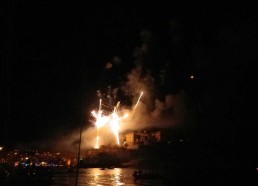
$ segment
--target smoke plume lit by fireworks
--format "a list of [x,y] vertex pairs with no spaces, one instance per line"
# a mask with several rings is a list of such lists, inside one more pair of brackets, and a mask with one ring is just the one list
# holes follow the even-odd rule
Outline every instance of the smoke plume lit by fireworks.
[[[129,72],[125,74],[125,81],[118,83],[116,86],[108,85],[106,91],[98,89],[96,97],[99,98],[99,105],[91,111],[91,115],[92,119],[86,118],[86,122],[84,125],[89,127],[82,132],[82,148],[100,148],[101,145],[120,145],[119,134],[129,130],[139,130],[147,128],[155,127],[160,129],[169,127],[178,126],[184,124],[189,117],[187,105],[187,97],[185,91],[182,89],[179,91],[171,93],[169,92],[163,92],[163,96],[159,96],[158,82],[163,85],[165,84],[164,79],[169,73],[166,69],[160,69],[161,76],[154,76],[153,71],[148,65],[148,60],[146,60],[152,56],[150,52],[153,46],[152,35],[151,31],[143,30],[140,34],[142,45],[137,47],[136,48],[133,54],[134,60],[134,67]],[[117,66],[122,64],[122,60],[117,55],[112,61],[108,61],[105,67],[106,70],[111,70]],[[68,139],[71,141],[66,144],[75,145],[78,139],[75,134],[65,139],[62,143]],[[129,99],[131,104],[124,104],[125,100],[121,99],[121,93]],[[157,77],[161,78],[158,81]],[[170,86],[168,83],[166,86]],[[117,62],[119,58],[119,63]]]

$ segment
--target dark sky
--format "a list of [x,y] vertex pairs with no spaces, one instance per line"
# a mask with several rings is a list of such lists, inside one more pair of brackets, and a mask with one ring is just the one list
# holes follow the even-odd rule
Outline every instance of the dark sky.
[[[198,6],[164,3],[151,3],[147,1],[130,1],[124,0],[117,3],[111,3],[99,1],[71,2],[67,3],[33,2],[17,1],[12,3],[4,2],[1,11],[1,39],[2,43],[1,48],[2,61],[1,70],[1,130],[2,140],[9,143],[26,142],[47,138],[53,135],[53,130],[59,135],[63,132],[78,128],[81,121],[82,96],[84,100],[84,105],[91,105],[96,91],[99,87],[105,64],[115,56],[120,56],[127,69],[133,64],[132,55],[136,47],[140,45],[139,34],[142,30],[150,30],[154,39],[153,60],[172,61],[175,67],[173,72],[182,77],[191,72],[197,73],[199,79],[196,88],[202,91],[200,100],[204,106],[205,116],[210,117],[230,118],[234,123],[238,119],[247,123],[252,127],[247,131],[255,129],[253,113],[248,109],[253,106],[252,98],[255,94],[250,91],[255,85],[256,62],[255,56],[257,24],[255,20],[255,8],[251,6],[216,6],[206,5]],[[186,89],[192,89],[189,84],[180,84]],[[180,38],[179,44],[175,44],[174,38]],[[249,128],[241,125],[240,128]],[[153,63],[154,68],[157,63]]]

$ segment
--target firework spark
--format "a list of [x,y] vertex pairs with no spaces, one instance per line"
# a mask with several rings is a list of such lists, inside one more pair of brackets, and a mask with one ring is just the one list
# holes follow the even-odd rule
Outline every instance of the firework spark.
[[118,132],[120,128],[119,119],[118,115],[116,111],[116,108],[114,108],[114,111],[111,115],[110,125],[113,132],[116,138],[117,145],[120,145],[119,136]]
[[143,94],[143,93],[142,91],[137,101],[135,106],[131,115],[131,120],[133,116],[136,109],[141,98]]
[[124,116],[120,117],[119,116],[117,112],[118,108],[119,108],[120,102],[118,102],[116,107],[114,109],[113,113],[111,114],[110,121],[110,125],[113,132],[116,138],[116,141],[117,145],[120,145],[119,135],[120,125],[120,120],[128,116],[127,115],[126,113]]
[[120,145],[119,135],[120,125],[120,120],[125,118],[129,115],[126,114],[120,117],[118,113],[119,105],[120,107],[120,102],[118,102],[113,111],[111,114],[106,114],[108,115],[103,114],[103,111],[101,106],[102,102],[101,100],[100,100],[98,112],[92,111],[91,113],[94,118],[95,116],[96,122],[95,120],[95,125],[97,129],[96,139],[96,143],[95,148],[98,149],[99,147],[99,129],[103,127],[104,125],[109,124],[110,127],[112,131],[115,136],[117,145]]
[[92,114],[96,119],[95,125],[97,129],[96,139],[96,143],[95,148],[97,148],[98,150],[99,146],[99,129],[102,127],[108,122],[109,119],[106,115],[105,117],[102,113],[104,112],[101,109],[101,105],[102,101],[100,98],[99,109],[97,113],[94,111],[91,112]]

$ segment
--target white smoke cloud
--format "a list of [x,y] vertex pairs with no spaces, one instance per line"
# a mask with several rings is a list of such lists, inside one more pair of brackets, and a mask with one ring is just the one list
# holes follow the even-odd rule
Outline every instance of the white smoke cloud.
[[186,116],[187,110],[184,91],[181,91],[176,94],[175,95],[171,94],[166,95],[164,102],[156,98],[155,101],[155,107],[153,110],[149,111],[147,108],[146,104],[141,101],[139,103],[136,108],[132,118],[127,119],[123,124],[122,126],[122,130],[139,130],[145,128],[157,127],[158,128],[165,128],[169,127],[178,126],[184,123],[187,116],[187,114]]

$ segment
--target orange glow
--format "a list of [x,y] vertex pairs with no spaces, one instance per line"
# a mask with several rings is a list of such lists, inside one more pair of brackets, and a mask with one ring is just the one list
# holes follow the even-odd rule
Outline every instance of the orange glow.
[[71,164],[71,159],[68,159],[67,162],[67,166],[70,166]]
[[95,148],[98,149],[99,149],[99,137],[97,133],[96,139],[96,143]]

